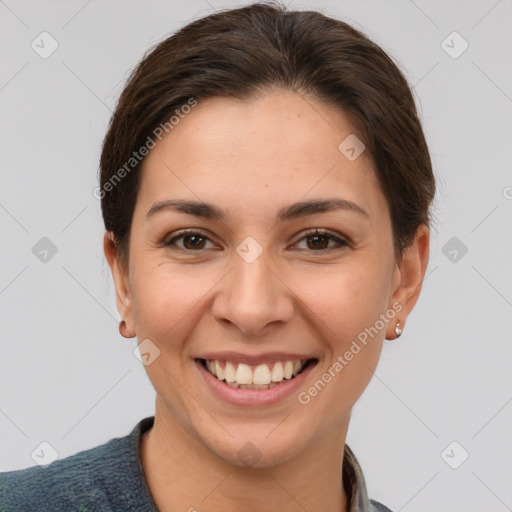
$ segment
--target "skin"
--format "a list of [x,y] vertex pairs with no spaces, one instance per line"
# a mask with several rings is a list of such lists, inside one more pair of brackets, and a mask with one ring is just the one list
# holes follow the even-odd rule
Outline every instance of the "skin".
[[[421,224],[413,244],[405,250],[401,263],[395,261],[389,210],[366,152],[351,162],[337,148],[353,130],[346,115],[298,93],[273,90],[243,103],[222,97],[201,101],[149,154],[143,164],[141,182],[131,229],[128,269],[123,267],[107,232],[103,247],[115,281],[117,306],[130,334],[158,345],[161,354],[145,369],[157,393],[154,428],[141,440],[142,462],[151,492],[160,511],[318,510],[329,512],[347,511],[347,497],[341,481],[343,453],[352,407],[368,384],[377,365],[385,338],[394,340],[397,317],[403,329],[419,295],[428,260],[430,230]],[[251,407],[230,405],[214,396],[195,366],[194,358],[207,351],[232,350],[250,354],[278,351],[309,354],[319,361],[300,390],[305,391],[343,355],[362,331],[374,324],[396,302],[403,308],[306,406],[298,402],[297,393],[272,406]],[[277,210],[296,201],[334,197],[353,201],[368,213],[368,218],[350,210],[336,210],[276,223]],[[205,219],[170,210],[145,218],[155,201],[178,198],[212,203],[226,212],[226,220]],[[249,265],[235,249],[249,235],[262,247],[262,254]],[[236,454],[249,441],[257,447],[261,458],[254,467],[243,467]],[[324,228],[351,244],[338,246],[334,240],[304,238],[307,228]],[[183,228],[199,229],[207,239],[177,239],[172,246],[164,246]]]

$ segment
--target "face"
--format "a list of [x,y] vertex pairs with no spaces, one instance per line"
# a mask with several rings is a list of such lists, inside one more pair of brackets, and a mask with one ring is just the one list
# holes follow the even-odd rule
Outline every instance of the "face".
[[[275,91],[243,103],[224,98],[201,101],[145,158],[131,232],[128,270],[121,268],[110,248],[105,250],[114,274],[119,311],[137,338],[151,347],[147,372],[157,394],[157,413],[178,435],[228,462],[240,465],[246,450],[258,466],[269,466],[317,449],[325,439],[336,439],[346,430],[352,407],[368,384],[379,358],[385,336],[393,340],[397,318],[403,325],[418,296],[428,256],[428,231],[424,229],[399,266],[394,257],[392,230],[387,202],[379,187],[369,159],[364,152],[352,161],[337,146],[354,131],[345,115],[310,98],[306,99],[295,93]],[[225,383],[234,378],[239,382],[256,382],[261,389],[243,389],[255,386]],[[288,379],[291,365],[296,376]],[[205,366],[213,366],[214,376]]]

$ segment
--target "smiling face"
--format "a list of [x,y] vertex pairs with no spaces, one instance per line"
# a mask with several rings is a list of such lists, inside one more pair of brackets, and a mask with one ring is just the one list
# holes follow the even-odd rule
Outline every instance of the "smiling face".
[[[149,339],[161,352],[145,369],[158,395],[155,424],[165,424],[168,432],[189,444],[238,465],[249,441],[256,447],[258,464],[269,466],[318,449],[325,440],[344,440],[351,409],[367,385],[378,362],[384,337],[393,338],[398,317],[402,325],[417,299],[428,256],[428,231],[423,231],[422,241],[408,250],[400,267],[395,262],[389,209],[366,153],[351,162],[337,147],[353,130],[344,114],[292,92],[276,91],[243,103],[221,97],[202,101],[152,150],[144,162],[131,231],[128,272],[119,266],[107,240],[105,246],[116,284],[118,309],[140,342]],[[238,390],[213,376],[203,365],[216,367],[216,358],[225,375],[242,363],[258,373],[257,382],[277,381],[269,389]],[[297,377],[280,382],[288,360],[310,361]],[[243,381],[253,375],[244,365],[236,377]],[[395,303],[403,310],[397,315]],[[317,381],[317,392],[310,391]]]

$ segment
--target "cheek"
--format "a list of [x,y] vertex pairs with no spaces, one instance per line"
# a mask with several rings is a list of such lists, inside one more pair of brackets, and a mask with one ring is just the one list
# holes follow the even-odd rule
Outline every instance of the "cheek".
[[318,319],[317,326],[323,326],[322,330],[333,349],[342,349],[344,345],[357,336],[361,331],[373,325],[387,306],[388,290],[386,286],[389,280],[384,271],[376,262],[368,265],[339,265],[308,276],[302,275],[302,279],[297,279],[294,286],[300,299],[314,315]]
[[166,350],[172,349],[171,341],[184,339],[198,321],[198,317],[202,314],[203,300],[212,288],[211,275],[192,267],[176,269],[169,265],[161,265],[149,266],[140,270],[135,282],[134,293],[135,300],[133,305],[135,321],[137,326],[137,335],[140,340],[149,338]]
[[139,273],[135,290],[134,314],[136,318],[138,337],[155,339],[155,342],[161,343],[173,336],[180,323],[180,319],[185,318],[192,308],[197,299],[198,291],[189,280],[184,278],[179,273],[173,272],[164,265],[153,268],[150,268]]
[[[375,267],[366,267],[347,266],[315,280],[315,287],[303,288],[303,296],[308,298],[304,301],[311,311],[310,318],[315,318],[315,329],[321,333],[326,354],[318,371],[317,380],[311,383],[310,387],[302,390],[299,401],[306,406],[311,418],[331,418],[326,422],[319,422],[318,429],[328,431],[339,426],[338,422],[343,419],[343,411],[349,411],[361,395],[371,379],[380,357],[385,330],[378,321],[387,306],[386,276],[376,271]],[[336,410],[340,414],[332,414]]]

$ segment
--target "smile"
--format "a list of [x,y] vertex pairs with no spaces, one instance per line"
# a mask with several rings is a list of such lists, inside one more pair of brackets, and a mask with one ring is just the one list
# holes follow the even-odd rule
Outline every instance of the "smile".
[[309,364],[317,361],[313,359],[295,360],[286,360],[278,361],[256,365],[221,360],[207,359],[200,359],[201,364],[217,379],[236,389],[246,389],[261,390],[270,389],[279,385],[283,382],[291,380],[304,371]]

